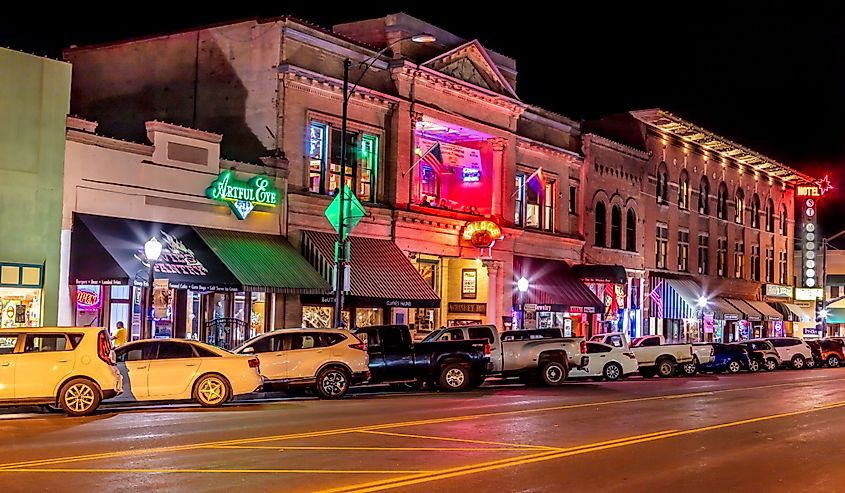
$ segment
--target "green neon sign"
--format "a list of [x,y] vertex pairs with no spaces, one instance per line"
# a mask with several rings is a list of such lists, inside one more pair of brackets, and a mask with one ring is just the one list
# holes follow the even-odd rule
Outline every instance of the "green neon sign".
[[262,175],[255,176],[246,182],[236,179],[233,170],[228,170],[220,173],[205,191],[205,195],[210,199],[227,203],[239,220],[244,220],[256,206],[274,207],[278,204],[279,192],[273,185],[271,179]]

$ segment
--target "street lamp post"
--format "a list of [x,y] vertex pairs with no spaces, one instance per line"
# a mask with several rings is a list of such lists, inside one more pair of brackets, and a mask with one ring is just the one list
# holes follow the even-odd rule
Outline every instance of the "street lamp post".
[[152,314],[153,300],[154,272],[155,264],[159,258],[161,253],[162,247],[161,243],[153,236],[144,246],[144,251],[147,261],[149,269],[148,285],[146,309],[147,322],[143,338],[152,338]]
[[529,288],[529,281],[525,277],[521,277],[517,283],[518,290],[520,294],[519,296],[520,306],[520,324],[519,328],[524,330],[525,326],[525,294]]
[[699,312],[699,329],[701,333],[701,340],[704,341],[704,312],[708,303],[708,299],[704,296],[700,296],[697,301],[698,310]]
[[349,250],[345,224],[345,189],[347,158],[347,116],[349,99],[366,73],[380,56],[388,49],[395,44],[409,39],[417,43],[426,44],[437,40],[432,34],[421,33],[411,36],[404,37],[389,43],[372,57],[354,84],[349,89],[349,71],[352,61],[348,58],[344,59],[343,66],[343,87],[342,108],[340,158],[340,172],[338,188],[339,196],[338,235],[335,247],[335,261],[334,272],[335,282],[334,319],[334,327],[340,327],[342,322],[343,296],[345,281],[348,277],[349,261]]

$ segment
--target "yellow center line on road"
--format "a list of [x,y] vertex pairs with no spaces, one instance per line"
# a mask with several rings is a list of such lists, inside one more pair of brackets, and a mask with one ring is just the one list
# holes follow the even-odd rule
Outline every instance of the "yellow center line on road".
[[306,432],[217,441],[129,450],[125,450],[31,460],[0,464],[0,470],[24,467],[34,467],[54,464],[92,460],[130,457],[146,454],[187,451],[222,445],[242,445],[265,442],[333,436],[356,432],[456,422],[466,420],[547,412],[599,407],[644,402],[710,396],[731,392],[766,389],[789,386],[805,386],[817,383],[830,383],[843,379],[819,379],[819,380],[792,382],[759,386],[716,390],[705,392],[681,393],[564,405],[539,408],[532,408],[429,419],[389,423]]
[[228,445],[224,446],[205,447],[209,449],[239,449],[262,450],[273,450],[281,452],[288,451],[413,451],[442,452],[475,452],[498,451],[510,451],[523,452],[527,450],[540,449],[557,449],[545,447],[532,447],[528,449],[516,446],[502,447],[376,447],[354,446],[271,446],[249,445],[242,446],[238,445]]
[[796,411],[775,414],[702,427],[665,433],[642,437],[633,437],[603,444],[592,444],[565,451],[519,457],[509,459],[447,469],[434,473],[413,475],[403,478],[396,478],[325,490],[320,493],[368,493],[409,486],[490,471],[563,458],[649,442],[668,439],[681,436],[740,426],[760,422],[790,417],[827,410],[845,407],[845,401],[839,402]]
[[425,435],[401,433],[377,431],[373,430],[365,430],[357,433],[370,434],[407,438],[411,438],[431,440],[438,440],[465,443],[472,443],[482,445],[492,445],[505,446],[513,448],[532,450],[562,450],[559,448],[540,445],[522,444],[467,439],[448,437]]
[[229,474],[333,474],[355,475],[370,474],[375,475],[398,474],[422,474],[433,473],[437,471],[413,470],[359,470],[355,469],[345,470],[301,469],[157,469],[97,468],[21,468],[0,470],[0,474],[12,472],[17,473],[105,473],[125,474],[146,473],[167,473],[200,474],[216,473]]

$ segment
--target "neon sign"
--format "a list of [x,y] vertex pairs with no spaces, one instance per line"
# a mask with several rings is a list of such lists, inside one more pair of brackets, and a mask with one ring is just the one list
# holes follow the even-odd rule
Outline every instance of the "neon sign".
[[462,181],[466,183],[473,182],[479,182],[481,177],[481,170],[478,168],[462,168]]
[[98,293],[97,293],[81,289],[77,291],[76,298],[77,305],[81,307],[88,308],[95,307],[99,306],[100,302]]
[[501,228],[494,222],[487,220],[470,222],[465,228],[462,237],[471,243],[474,247],[481,248],[488,248],[492,247],[496,240],[502,239],[503,235]]
[[831,183],[827,174],[822,179],[818,180],[812,184],[808,185],[800,185],[796,187],[796,193],[798,197],[822,197],[829,191],[834,188]]
[[232,170],[228,170],[220,173],[216,180],[214,180],[206,190],[205,194],[209,199],[227,203],[238,219],[244,220],[257,205],[274,207],[278,204],[279,192],[272,184],[271,179],[263,175],[255,176],[246,182],[236,179]]

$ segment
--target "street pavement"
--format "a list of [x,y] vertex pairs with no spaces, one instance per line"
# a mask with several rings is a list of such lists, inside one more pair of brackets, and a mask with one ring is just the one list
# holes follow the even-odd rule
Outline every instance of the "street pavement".
[[845,368],[663,379],[632,378],[615,383],[572,382],[556,389],[497,384],[459,395],[424,391],[404,394],[358,393],[339,401],[298,398],[233,404],[209,411],[190,404],[107,408],[87,419],[29,412],[0,414],[0,492],[68,491],[281,492],[512,492],[756,492],[845,492]]

